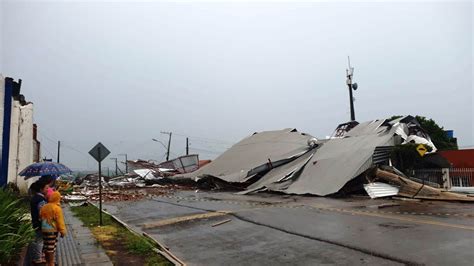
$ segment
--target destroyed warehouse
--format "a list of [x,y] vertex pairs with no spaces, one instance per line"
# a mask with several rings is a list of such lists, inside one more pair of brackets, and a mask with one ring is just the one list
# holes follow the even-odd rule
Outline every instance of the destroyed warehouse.
[[[434,153],[436,148],[428,135],[413,116],[407,116],[396,119],[382,119],[359,123],[354,121],[339,125],[332,136],[326,139],[319,139],[291,128],[275,131],[257,132],[237,143],[210,163],[191,173],[174,175],[173,180],[178,181],[192,180],[205,187],[219,189],[240,189],[242,194],[264,191],[270,191],[291,194],[307,194],[321,196],[327,196],[364,187],[369,195],[381,188],[386,192],[385,196],[398,194],[408,196],[426,198],[454,197],[458,200],[473,200],[471,198],[428,187],[408,179],[392,165],[391,155],[395,146],[409,144],[422,144],[426,152]],[[382,181],[383,185],[374,181]]]

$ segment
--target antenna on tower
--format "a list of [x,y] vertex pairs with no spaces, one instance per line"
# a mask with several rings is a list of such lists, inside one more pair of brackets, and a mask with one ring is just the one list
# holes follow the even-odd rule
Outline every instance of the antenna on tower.
[[352,79],[354,69],[355,68],[351,67],[350,62],[350,58],[348,55],[348,69],[346,69],[347,78],[351,78]]

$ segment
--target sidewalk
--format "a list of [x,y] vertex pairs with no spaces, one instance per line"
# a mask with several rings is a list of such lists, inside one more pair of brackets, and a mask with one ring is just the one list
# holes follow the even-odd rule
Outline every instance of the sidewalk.
[[[63,238],[58,238],[58,243],[56,255],[56,261],[59,266],[69,266],[82,265],[86,266],[91,265],[108,266],[112,266],[113,264],[102,248],[96,240],[89,229],[83,225],[83,224],[79,219],[74,216],[67,205],[62,205],[63,209],[64,217],[67,229],[67,235]],[[31,261],[29,255],[25,260],[24,266],[29,266]]]
[[60,241],[58,248],[58,261],[59,265],[97,265],[104,266],[113,265],[109,258],[94,237],[88,227],[85,227],[81,221],[73,215],[68,206],[63,208],[66,225],[68,229],[68,236],[64,241]]

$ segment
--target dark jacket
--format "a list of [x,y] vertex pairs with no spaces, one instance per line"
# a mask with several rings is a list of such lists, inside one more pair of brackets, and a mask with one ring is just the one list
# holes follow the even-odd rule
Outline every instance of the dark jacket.
[[46,199],[43,194],[39,193],[36,193],[32,198],[30,202],[30,207],[32,220],[32,224],[34,229],[37,230],[41,229],[41,224],[39,216],[39,212],[41,208],[42,207],[47,203]]

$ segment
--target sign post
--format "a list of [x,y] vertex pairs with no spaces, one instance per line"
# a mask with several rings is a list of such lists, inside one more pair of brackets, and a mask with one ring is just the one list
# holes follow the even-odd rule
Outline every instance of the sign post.
[[110,153],[110,151],[100,142],[92,148],[89,152],[90,155],[98,162],[98,166],[99,170],[98,169],[99,181],[99,225],[101,226],[103,225],[102,214],[102,182],[101,165],[101,161],[107,157]]
[[416,149],[421,157],[423,157],[428,150],[427,149],[423,144],[419,144]]

